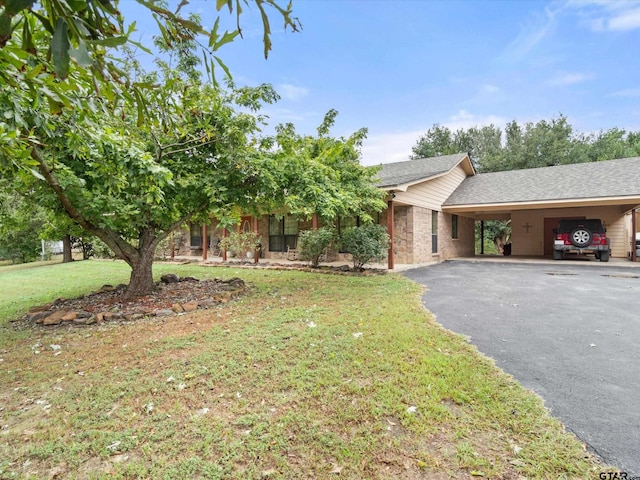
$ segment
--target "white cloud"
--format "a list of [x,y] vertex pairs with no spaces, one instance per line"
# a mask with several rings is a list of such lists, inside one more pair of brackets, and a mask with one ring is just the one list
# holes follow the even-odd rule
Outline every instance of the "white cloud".
[[615,31],[625,31],[640,28],[640,9],[633,9],[625,12],[612,18],[608,22],[608,29]]
[[614,92],[609,95],[611,97],[617,97],[636,98],[640,97],[640,88],[628,88],[630,89],[625,89]]
[[471,113],[463,109],[458,111],[457,113],[453,115],[445,122],[442,125],[449,128],[450,130],[454,132],[460,129],[467,129],[473,127],[479,127],[492,124],[501,128],[507,123],[507,119],[503,117],[492,115],[479,116]]
[[288,100],[298,100],[308,95],[309,93],[309,89],[289,84],[280,84],[276,89],[283,99]]
[[621,1],[605,0],[571,0],[566,3],[566,6],[576,12],[582,19],[582,23],[595,32],[620,31],[628,31],[640,28],[640,3],[636,0],[625,0]]
[[[421,136],[425,134],[433,125],[424,128],[404,132],[388,133],[383,133],[371,135],[363,143],[361,164],[366,165],[378,165],[384,163],[391,163],[409,160],[412,150]],[[479,116],[464,110],[460,110],[446,121],[440,124],[454,131],[492,124],[503,129],[507,122],[505,118],[494,115]]]
[[544,14],[539,14],[529,23],[521,27],[520,34],[511,42],[507,46],[501,57],[504,59],[509,59],[518,60],[524,57],[540,43],[552,33],[557,23],[556,19],[557,15],[560,10],[552,10],[549,8],[544,8]]
[[594,75],[592,74],[573,72],[564,72],[559,74],[555,77],[546,82],[551,85],[560,86],[575,85],[575,84],[590,80],[594,78]]
[[500,88],[494,85],[490,84],[486,84],[481,87],[481,93],[486,94],[494,94],[500,92]]
[[370,135],[363,143],[361,164],[366,165],[378,165],[382,163],[391,163],[409,160],[412,148],[417,142],[421,135],[425,133],[428,129],[393,133],[386,133]]

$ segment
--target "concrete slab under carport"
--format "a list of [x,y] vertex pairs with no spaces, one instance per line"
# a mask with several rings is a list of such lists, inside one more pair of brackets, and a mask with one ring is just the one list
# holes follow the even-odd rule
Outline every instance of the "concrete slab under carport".
[[632,231],[631,212],[631,205],[625,203],[612,205],[591,205],[564,207],[551,207],[547,204],[541,205],[537,208],[522,206],[512,206],[512,210],[486,207],[483,211],[479,205],[474,211],[467,211],[463,213],[474,218],[477,222],[495,220],[510,220],[512,234],[510,240],[513,256],[552,256],[553,230],[561,219],[580,218],[597,218],[602,220],[607,230],[611,248],[611,256],[619,258],[630,258],[632,241],[635,236]]

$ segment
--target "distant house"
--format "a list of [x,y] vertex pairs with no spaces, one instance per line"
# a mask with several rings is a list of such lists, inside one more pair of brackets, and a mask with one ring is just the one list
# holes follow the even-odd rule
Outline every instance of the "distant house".
[[[384,164],[379,174],[379,187],[387,192],[387,208],[378,216],[378,222],[386,227],[392,239],[392,254],[388,260],[390,269],[396,264],[419,264],[459,257],[473,256],[475,252],[475,223],[490,220],[512,220],[512,256],[552,256],[553,230],[561,218],[601,218],[604,222],[611,241],[612,257],[630,258],[635,242],[636,220],[632,214],[640,205],[640,158],[632,158],[491,173],[477,174],[467,153],[451,155]],[[298,232],[323,225],[317,219],[301,220],[289,215],[267,215],[259,218],[243,217],[239,228],[258,232],[263,240],[262,255],[267,258],[287,258],[287,251],[296,247]],[[215,222],[207,228],[207,245],[215,246],[222,233]],[[190,245],[194,248],[202,247],[202,227],[194,225],[191,230]],[[340,230],[359,224],[357,218],[338,218],[332,223]],[[333,259],[348,258],[345,252],[334,252]]]

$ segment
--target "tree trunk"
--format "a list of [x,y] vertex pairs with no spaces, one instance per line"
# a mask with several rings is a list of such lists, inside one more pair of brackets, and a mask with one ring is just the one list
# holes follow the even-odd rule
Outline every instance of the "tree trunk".
[[63,258],[62,262],[64,263],[68,263],[73,261],[72,253],[71,238],[69,234],[63,236],[62,240],[63,244]]
[[155,249],[148,248],[141,251],[138,259],[130,263],[132,270],[129,284],[125,293],[125,298],[133,298],[150,294],[153,292],[154,288],[153,274],[152,272],[153,260]]

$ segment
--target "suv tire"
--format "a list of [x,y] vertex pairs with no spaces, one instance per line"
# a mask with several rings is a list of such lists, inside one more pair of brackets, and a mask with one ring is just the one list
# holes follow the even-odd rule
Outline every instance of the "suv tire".
[[571,232],[570,239],[571,243],[575,246],[580,248],[590,245],[592,239],[592,235],[591,231],[583,227],[580,227]]
[[564,252],[560,250],[554,250],[553,253],[553,259],[556,260],[560,260],[564,259]]
[[608,250],[604,250],[600,252],[599,259],[602,262],[608,262],[610,257],[610,251]]

